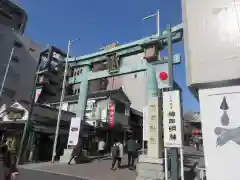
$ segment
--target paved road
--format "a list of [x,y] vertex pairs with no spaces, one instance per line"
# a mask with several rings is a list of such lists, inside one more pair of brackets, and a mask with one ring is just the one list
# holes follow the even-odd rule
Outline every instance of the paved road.
[[[72,176],[76,176],[80,177],[84,179],[99,180],[120,180],[124,179],[131,180],[135,180],[137,175],[135,171],[131,171],[126,168],[127,161],[127,157],[125,156],[122,163],[125,168],[124,167],[118,170],[114,171],[110,170],[111,164],[111,157],[104,158],[99,164],[98,160],[93,160],[92,162],[83,164],[68,165],[66,164],[54,164],[44,163],[28,165],[24,166],[27,168],[44,171],[60,172],[62,174],[71,174]],[[193,148],[187,147],[184,149],[184,153],[185,175],[185,180],[194,180],[194,179],[196,175],[195,170],[195,166],[198,161],[202,156],[203,158],[203,154],[202,152],[198,152]]]
[[204,156],[202,151],[196,151],[196,149],[191,147],[185,147],[184,150],[184,157],[185,175],[185,180],[197,180],[199,176],[199,171],[195,168],[199,166],[199,165],[202,166],[204,165]]

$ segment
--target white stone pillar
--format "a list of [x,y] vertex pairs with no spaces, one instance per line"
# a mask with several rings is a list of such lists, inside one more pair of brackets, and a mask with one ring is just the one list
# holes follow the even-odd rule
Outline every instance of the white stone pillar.
[[158,97],[153,97],[148,100],[148,123],[147,121],[148,131],[147,135],[148,143],[148,151],[147,155],[142,154],[139,158],[139,162],[137,166],[137,174],[138,172],[137,180],[147,179],[156,180],[163,180],[165,179],[164,168],[163,150],[163,139],[162,135],[163,131],[163,127],[162,104],[162,99]]

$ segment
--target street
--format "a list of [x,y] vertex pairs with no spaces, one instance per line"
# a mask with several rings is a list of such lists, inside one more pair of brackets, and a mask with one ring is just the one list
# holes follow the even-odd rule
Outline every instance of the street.
[[[83,164],[75,164],[71,165],[63,164],[56,164],[44,163],[24,165],[19,169],[21,174],[21,168],[34,170],[34,173],[30,173],[27,180],[33,179],[38,180],[38,177],[48,179],[47,175],[42,175],[42,172],[49,172],[53,174],[57,174],[56,173],[70,177],[74,177],[74,179],[80,178],[80,179],[103,180],[120,180],[124,179],[131,180],[135,180],[137,175],[135,171],[131,171],[126,167],[127,163],[127,156],[125,156],[122,163],[122,168],[114,171],[110,170],[111,164],[111,157],[107,157],[102,159],[99,163],[97,159],[93,159],[91,162]],[[189,147],[185,147],[184,152],[185,177],[185,180],[194,180],[196,173],[196,166],[200,158],[204,156],[202,152],[198,152],[193,148]],[[17,180],[22,180],[21,175]],[[26,177],[26,171],[23,176]],[[56,179],[52,177],[51,179]],[[38,175],[39,172],[39,177]]]

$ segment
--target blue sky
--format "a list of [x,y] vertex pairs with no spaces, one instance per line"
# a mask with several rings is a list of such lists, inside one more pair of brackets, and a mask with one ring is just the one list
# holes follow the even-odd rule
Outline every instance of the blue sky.
[[[160,10],[161,30],[165,29],[168,24],[175,25],[181,23],[181,0],[101,0],[68,0],[18,0],[22,7],[25,8],[28,14],[28,22],[26,31],[26,35],[31,37],[35,41],[43,45],[52,44],[66,51],[67,47],[67,43],[69,39],[73,39],[77,37],[82,39],[73,45],[71,55],[81,55],[98,51],[102,46],[117,41],[121,44],[136,40],[143,37],[151,35],[156,32],[156,20],[153,18],[143,22],[141,19],[145,16],[154,13],[159,9]],[[175,80],[179,83],[183,90],[183,97],[184,109],[198,111],[200,106],[190,93],[186,85],[184,55],[183,42],[177,44],[173,47],[174,53],[181,53],[182,57],[182,64],[175,66],[174,72]]]

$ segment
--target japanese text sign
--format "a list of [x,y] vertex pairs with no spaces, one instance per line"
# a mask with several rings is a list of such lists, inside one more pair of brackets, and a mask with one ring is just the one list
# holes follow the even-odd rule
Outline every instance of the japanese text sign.
[[167,147],[174,147],[178,148],[182,147],[182,126],[181,111],[180,96],[180,92],[176,90],[174,91],[163,92],[163,114],[164,134],[164,146]]

